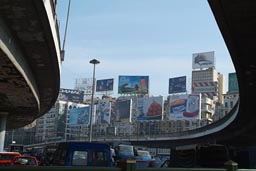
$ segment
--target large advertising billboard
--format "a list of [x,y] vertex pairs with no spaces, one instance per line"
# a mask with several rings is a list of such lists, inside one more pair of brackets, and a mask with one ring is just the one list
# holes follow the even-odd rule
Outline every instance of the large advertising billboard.
[[169,94],[176,93],[186,92],[186,76],[183,76],[181,77],[170,78],[169,80]]
[[169,96],[169,115],[168,119],[171,120],[186,120],[197,119],[201,119],[201,95],[199,94],[191,94],[189,95],[185,95]]
[[90,95],[92,94],[92,90],[93,78],[78,78],[77,80],[76,78],[75,89],[78,90],[84,91],[85,96],[86,95]]
[[81,103],[83,102],[84,92],[79,90],[67,89],[65,89],[61,88],[59,93],[58,100],[64,101],[68,101],[76,103]]
[[163,118],[163,97],[161,96],[157,97],[141,98],[139,98],[137,100],[137,113],[136,117],[137,121],[154,120],[162,120]]
[[113,91],[114,79],[105,79],[103,80],[97,80],[96,85],[96,92],[111,91]]
[[149,76],[119,76],[118,89],[118,93],[121,94],[148,94],[149,92]]
[[218,94],[218,82],[216,81],[212,82],[196,82],[192,84],[192,94],[197,94],[201,93],[204,96],[210,97],[217,96]]
[[206,68],[215,67],[215,62],[214,51],[209,52],[197,53],[196,53],[192,55],[192,60],[193,58],[192,65],[192,69],[197,69]]
[[228,88],[228,92],[231,93],[238,93],[239,91],[238,82],[236,73],[229,73]]
[[125,122],[131,122],[131,118],[132,100],[124,100],[122,101],[116,101],[115,106],[115,116],[116,114],[115,119],[116,121]]
[[99,101],[99,102],[96,106],[96,124],[110,124],[111,108],[111,102],[110,104],[109,100],[101,100],[103,101]]
[[89,125],[90,119],[90,106],[87,106],[79,108],[74,108],[69,111],[69,120],[68,124],[71,125],[75,126],[82,125],[87,125],[85,126]]
[[58,101],[55,106],[58,115],[56,125],[57,123],[57,137],[65,137],[65,133],[66,127],[67,116],[73,108],[78,108],[87,106],[84,104],[71,102],[65,101]]

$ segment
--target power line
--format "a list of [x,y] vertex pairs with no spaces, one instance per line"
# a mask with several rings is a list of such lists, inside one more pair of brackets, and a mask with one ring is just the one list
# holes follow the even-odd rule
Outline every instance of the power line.
[[61,53],[62,51],[62,61],[64,61],[64,57],[65,49],[64,50],[65,46],[66,38],[68,25],[69,17],[71,2],[71,0],[69,0],[68,8],[66,22],[65,30],[64,35],[62,48]]

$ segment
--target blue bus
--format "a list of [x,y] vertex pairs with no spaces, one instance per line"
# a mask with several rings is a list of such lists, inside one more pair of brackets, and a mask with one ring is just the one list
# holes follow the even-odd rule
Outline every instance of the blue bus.
[[52,165],[57,166],[73,166],[102,167],[113,167],[114,165],[112,158],[112,156],[111,149],[109,145],[105,143],[87,142],[62,142],[60,143],[59,143],[55,152],[54,157],[52,164]]

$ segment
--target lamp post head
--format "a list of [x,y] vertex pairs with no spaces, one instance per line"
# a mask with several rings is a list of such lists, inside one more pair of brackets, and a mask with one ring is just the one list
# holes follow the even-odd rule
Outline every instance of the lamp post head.
[[93,59],[89,62],[92,64],[99,64],[101,62],[95,59]]

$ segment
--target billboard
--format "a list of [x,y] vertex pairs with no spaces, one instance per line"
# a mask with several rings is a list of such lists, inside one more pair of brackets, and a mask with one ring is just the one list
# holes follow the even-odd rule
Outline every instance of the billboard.
[[139,98],[137,100],[137,110],[136,119],[137,121],[154,120],[162,120],[163,118],[163,101],[164,101],[162,96],[157,97],[141,98]]
[[218,94],[218,82],[216,81],[212,81],[214,82],[200,82],[192,83],[192,94],[197,94],[201,93],[204,96],[210,97],[217,96]]
[[186,92],[186,76],[181,76],[183,77],[170,78],[169,81],[169,94],[176,93]]
[[64,101],[68,101],[76,103],[81,103],[83,102],[84,92],[79,90],[67,89],[65,89],[61,88],[59,93],[58,100]]
[[67,114],[70,113],[68,112],[74,108],[77,108],[86,106],[87,105],[72,102],[62,101],[58,101],[55,106],[55,107],[57,111],[57,123],[56,121],[57,127],[57,137],[62,137],[64,138],[66,127]]
[[231,93],[238,93],[239,91],[239,89],[237,77],[236,73],[229,73],[228,88],[228,92]]
[[118,89],[118,93],[121,94],[148,94],[149,92],[149,76],[119,76]]
[[85,126],[89,125],[90,119],[90,106],[87,106],[79,108],[74,108],[69,111],[69,120],[68,124],[71,125],[75,126],[82,125],[87,125]]
[[131,122],[131,118],[132,100],[130,99],[131,100],[116,101],[115,106],[115,115],[116,113],[115,119],[116,121],[127,122]]
[[110,104],[109,100],[102,100],[104,101],[100,101],[96,106],[96,124],[110,124],[111,108],[111,102]]
[[109,91],[113,91],[114,79],[105,79],[103,80],[97,80],[96,85],[96,92]]
[[83,93],[86,95],[91,95],[92,93],[93,78],[78,78],[80,79],[76,79],[75,88],[76,90],[80,90],[85,92]]
[[199,94],[191,94],[189,95],[170,96],[169,99],[169,115],[168,119],[171,120],[183,120],[200,119],[201,117],[201,95]]
[[197,53],[196,53],[192,55],[192,60],[193,58],[192,65],[192,69],[197,69],[206,68],[215,67],[215,62],[214,51],[209,52]]

